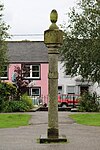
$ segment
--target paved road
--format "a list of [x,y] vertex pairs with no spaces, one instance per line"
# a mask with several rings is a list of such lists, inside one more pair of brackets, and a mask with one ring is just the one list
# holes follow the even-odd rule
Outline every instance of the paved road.
[[100,150],[100,127],[88,126],[76,124],[74,121],[68,118],[68,114],[72,113],[70,112],[59,112],[59,130],[60,134],[65,134],[68,140],[68,143],[66,144],[62,143],[58,144],[39,144],[37,141],[37,140],[40,136],[41,135],[46,134],[47,130],[47,122],[48,115],[47,117],[47,112],[31,112],[32,118],[30,121],[30,125],[17,128],[12,128],[0,129],[0,150]]

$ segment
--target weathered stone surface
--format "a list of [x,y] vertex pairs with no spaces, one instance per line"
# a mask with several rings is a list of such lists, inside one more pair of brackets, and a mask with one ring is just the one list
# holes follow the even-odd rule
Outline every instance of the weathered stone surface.
[[[63,33],[58,27],[56,24],[57,18],[58,20],[58,15],[56,10],[52,10],[51,14],[50,15],[50,19],[52,23],[48,30],[47,29],[44,33],[44,42],[48,48],[49,64],[48,82],[49,86],[48,85],[49,97],[48,115],[48,129],[47,136],[49,137],[42,139],[44,138],[40,138],[40,143],[43,142],[57,142],[61,141],[59,139],[58,119],[58,53],[59,55],[58,48],[62,45],[63,41]],[[65,137],[64,140],[66,139],[67,140]]]
[[66,136],[62,135],[56,138],[49,138],[44,135],[41,135],[39,140],[41,141],[38,141],[42,144],[43,143],[66,143],[67,141]]
[[53,9],[50,14],[50,19],[52,23],[56,23],[58,18],[58,14],[56,10],[54,9]]
[[[60,46],[63,42],[63,34],[62,30],[56,29],[52,30],[48,29],[50,30],[46,30],[44,33],[44,43],[46,44],[60,44]],[[56,46],[57,45],[55,45],[55,46]]]
[[59,130],[56,128],[48,128],[48,138],[58,138],[59,136]]

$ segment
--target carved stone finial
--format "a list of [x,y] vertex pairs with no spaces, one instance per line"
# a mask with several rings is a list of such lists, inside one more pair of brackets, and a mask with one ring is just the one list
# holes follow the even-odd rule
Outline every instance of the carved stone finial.
[[58,14],[56,10],[54,8],[51,12],[50,17],[50,19],[52,23],[56,23],[58,18]]
[[54,9],[53,9],[50,14],[50,20],[52,23],[50,27],[48,28],[53,30],[54,29],[58,29],[58,26],[56,24],[58,18],[58,14],[56,10]]

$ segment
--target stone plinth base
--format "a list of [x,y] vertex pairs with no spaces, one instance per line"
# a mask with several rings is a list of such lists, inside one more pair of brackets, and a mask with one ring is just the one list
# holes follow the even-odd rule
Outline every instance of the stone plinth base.
[[47,135],[41,135],[39,141],[42,145],[43,142],[44,144],[49,143],[60,143],[67,142],[67,139],[65,135],[62,135],[57,138],[49,138],[45,136]]

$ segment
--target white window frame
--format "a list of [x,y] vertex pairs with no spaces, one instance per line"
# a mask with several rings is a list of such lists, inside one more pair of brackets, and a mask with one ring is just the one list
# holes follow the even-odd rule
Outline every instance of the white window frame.
[[6,68],[7,69],[2,72],[7,73],[7,76],[4,76],[0,77],[2,80],[8,79],[8,66],[5,66]]
[[[67,94],[75,94],[75,86],[73,85],[68,85],[67,88]],[[70,90],[69,91],[69,89],[70,89]]]
[[[40,79],[40,66],[41,65],[37,64],[30,65],[26,64],[25,66],[29,65],[28,66],[30,67],[30,74],[29,72],[30,76],[28,77],[26,77],[24,76],[25,79]],[[39,70],[36,72],[39,72],[39,76],[35,77],[32,76],[32,73],[36,71],[32,70],[33,65],[34,66],[38,66],[39,68]]]
[[[36,96],[34,97],[39,97],[40,95],[41,90],[40,87],[33,87],[35,88],[31,88],[30,90],[30,94],[32,97]],[[32,89],[38,89],[39,91],[39,93],[37,94],[32,94]]]

